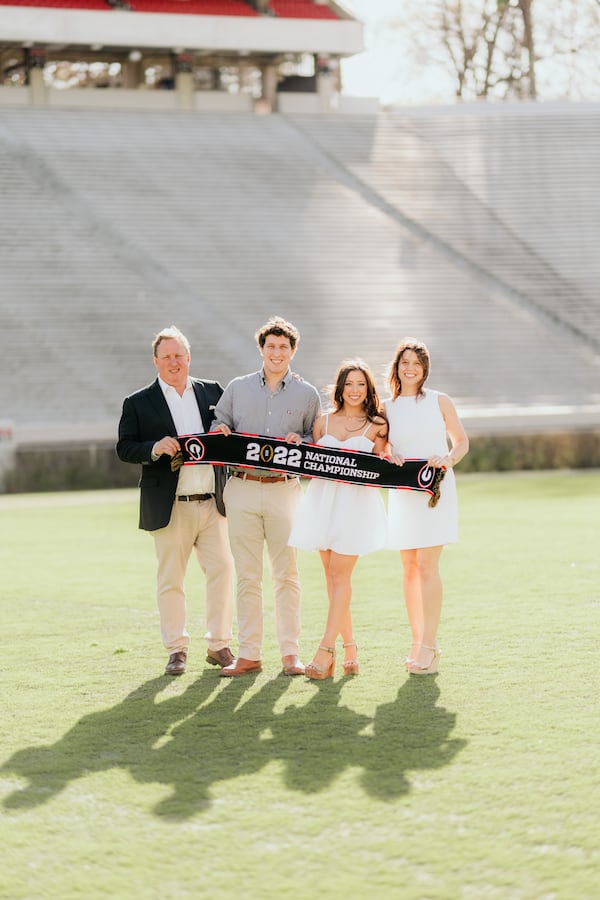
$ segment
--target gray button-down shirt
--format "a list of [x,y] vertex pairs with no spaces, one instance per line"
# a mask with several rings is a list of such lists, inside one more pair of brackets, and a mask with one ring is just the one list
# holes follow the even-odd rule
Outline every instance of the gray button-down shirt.
[[215,417],[212,427],[223,423],[236,432],[254,434],[281,439],[291,432],[298,433],[304,440],[311,441],[313,424],[321,409],[320,399],[316,388],[289,370],[273,393],[265,383],[263,370],[260,371],[233,379],[226,388],[215,409]]

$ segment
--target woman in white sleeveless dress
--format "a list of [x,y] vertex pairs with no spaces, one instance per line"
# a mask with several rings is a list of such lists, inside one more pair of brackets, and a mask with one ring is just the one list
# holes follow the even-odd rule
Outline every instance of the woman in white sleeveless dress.
[[401,466],[409,458],[427,459],[431,466],[445,468],[438,504],[430,508],[425,493],[401,490],[389,490],[388,497],[389,548],[400,550],[404,574],[404,595],[412,636],[412,647],[406,662],[407,670],[414,674],[432,674],[438,671],[440,651],[437,642],[437,631],[441,615],[442,587],[439,571],[439,561],[443,545],[458,541],[458,515],[455,479],[452,469],[468,452],[469,442],[452,400],[445,394],[423,388],[430,369],[429,353],[425,345],[408,337],[398,347],[389,370],[389,383],[392,395],[384,404],[389,424],[389,439],[392,449],[392,460]]
[[[306,675],[313,680],[333,677],[335,666],[335,644],[338,634],[342,635],[345,653],[343,668],[345,674],[358,674],[359,668],[356,643],[353,636],[350,608],[352,591],[351,575],[359,556],[385,547],[387,532],[385,508],[379,489],[315,478],[310,483],[300,504],[289,539],[289,545],[306,550],[319,550],[324,568],[329,602],[329,610],[324,636],[312,662],[306,668]],[[346,360],[339,367],[333,392],[334,410],[316,420],[313,430],[313,440],[319,445],[381,454],[390,451],[387,439],[387,424],[380,414],[380,404],[373,377],[367,365],[361,360]]]

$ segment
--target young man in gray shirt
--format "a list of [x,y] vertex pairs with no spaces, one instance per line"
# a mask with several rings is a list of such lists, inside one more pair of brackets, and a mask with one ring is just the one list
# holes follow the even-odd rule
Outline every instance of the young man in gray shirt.
[[[262,588],[264,543],[266,542],[274,584],[276,630],[284,672],[289,675],[304,675],[304,666],[299,658],[300,608],[300,588],[295,548],[288,546],[288,539],[302,488],[298,477],[268,470],[234,469],[224,491],[229,537],[237,575],[237,604],[239,639],[238,657],[220,672],[227,677],[262,671],[261,657],[263,633],[263,605]],[[280,439],[293,443],[312,440],[312,430],[315,419],[320,413],[320,399],[316,388],[291,372],[290,364],[298,346],[299,334],[294,325],[275,316],[259,329],[255,336],[264,363],[259,371],[236,378],[229,383],[215,409],[213,431],[247,433]]]

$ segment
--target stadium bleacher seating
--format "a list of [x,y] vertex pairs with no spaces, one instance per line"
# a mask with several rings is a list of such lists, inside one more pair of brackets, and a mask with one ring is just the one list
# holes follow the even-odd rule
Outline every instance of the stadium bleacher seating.
[[[128,0],[128,4],[131,9],[138,12],[176,14],[230,16],[258,16],[259,14],[251,5],[243,0]],[[310,0],[271,0],[270,7],[275,15],[282,18],[327,19],[338,20],[337,16],[329,7],[314,3]],[[79,9],[86,10],[110,9],[112,5],[108,0],[0,0],[0,5]]]
[[[236,16],[257,16],[258,14],[250,5],[242,0],[128,0],[129,7],[134,11],[142,12],[197,15]],[[50,8],[62,8],[88,10],[109,10],[115,5],[106,0],[0,0],[0,5],[41,7]]]
[[258,14],[250,5],[242,0],[129,0],[131,7],[134,11],[148,13],[157,13],[199,15],[234,16],[257,16]]
[[327,6],[314,3],[312,0],[270,0],[269,6],[277,16],[284,18],[328,19],[337,19],[336,14]]
[[110,10],[111,7],[107,0],[0,0],[0,6],[40,7],[49,8],[62,8],[86,10]]
[[[600,349],[600,304],[597,289],[597,267],[587,265],[593,253],[594,223],[598,222],[599,204],[586,195],[588,190],[574,162],[598,130],[597,114],[576,116],[571,108],[535,108],[516,105],[511,109],[488,111],[486,115],[450,113],[424,116],[398,115],[382,119],[377,130],[377,140],[365,161],[354,158],[362,123],[348,119],[332,126],[327,116],[304,119],[304,130],[331,152],[373,191],[435,238],[522,297],[569,327],[574,327]],[[600,173],[589,159],[593,180]],[[363,140],[371,134],[370,123]],[[560,188],[555,182],[560,171]]]
[[380,379],[398,340],[409,333],[427,342],[433,355],[431,385],[451,393],[461,406],[600,404],[599,260],[596,244],[600,219],[599,164],[600,114],[598,107],[549,105],[516,111],[512,108],[415,111],[386,116],[268,116],[5,108],[0,119],[0,178],[3,190],[0,224],[0,322],[16,364],[13,378],[0,378],[0,407],[5,418],[40,428],[89,421],[113,430],[123,395],[153,378],[150,336],[164,324],[177,323],[192,339],[193,373],[223,381],[259,366],[253,331],[273,313],[296,321],[302,334],[296,369],[321,388],[330,382],[339,360],[348,355],[364,355]]

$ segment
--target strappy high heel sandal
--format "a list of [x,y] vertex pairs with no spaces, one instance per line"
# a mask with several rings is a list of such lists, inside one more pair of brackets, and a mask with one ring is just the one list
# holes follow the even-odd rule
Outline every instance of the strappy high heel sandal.
[[[404,662],[405,667],[410,671],[410,666],[414,665],[417,661],[409,654]],[[410,653],[412,654],[413,650],[414,649],[422,646],[421,642],[412,642]]]
[[344,660],[343,665],[344,675],[359,675],[359,662],[357,654],[357,643],[354,641],[345,642],[343,645],[344,648],[354,646],[356,651],[354,659],[348,660]]
[[330,677],[333,678],[335,666],[335,647],[328,647],[320,645],[318,649],[327,652],[332,655],[329,665],[321,666],[313,661],[305,667],[305,676],[312,680],[324,680]]
[[439,663],[441,652],[437,647],[433,647],[422,644],[420,646],[424,649],[432,652],[433,656],[430,662],[427,666],[423,666],[412,659],[407,661],[407,668],[410,674],[420,675],[435,674],[439,671]]

